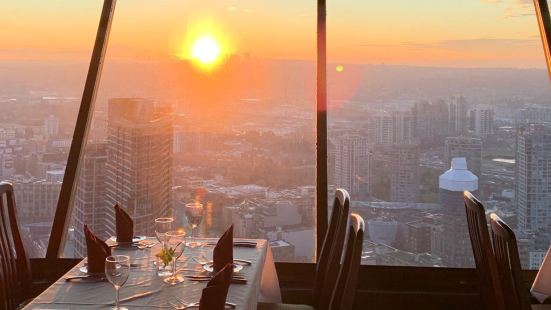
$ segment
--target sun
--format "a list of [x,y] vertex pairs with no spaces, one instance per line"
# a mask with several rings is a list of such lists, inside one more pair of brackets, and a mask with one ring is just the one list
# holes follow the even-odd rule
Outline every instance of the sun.
[[206,66],[210,66],[216,63],[220,59],[221,55],[221,48],[219,42],[214,38],[210,36],[205,36],[197,39],[193,44],[191,48],[191,55],[193,59],[201,64]]

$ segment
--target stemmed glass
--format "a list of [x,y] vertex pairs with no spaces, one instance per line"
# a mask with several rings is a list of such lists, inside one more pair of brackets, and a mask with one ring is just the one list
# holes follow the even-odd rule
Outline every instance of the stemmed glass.
[[163,249],[165,249],[166,243],[170,240],[170,236],[167,235],[168,232],[172,230],[174,219],[173,217],[163,217],[159,218],[155,218],[155,233],[157,238],[161,244]]
[[114,310],[127,310],[127,308],[121,307],[119,305],[119,291],[121,287],[125,284],[128,279],[130,271],[130,257],[123,255],[114,255],[106,258],[105,267],[105,271],[106,277],[110,283],[114,286],[116,294],[115,297],[115,305]]
[[[166,251],[166,244],[170,239],[170,235],[166,234],[172,230],[174,219],[173,217],[162,217],[155,219],[155,233],[157,238],[162,246],[162,251]],[[170,271],[166,270],[166,268],[161,265],[161,263],[157,260],[158,276],[165,276],[170,275]]]
[[185,238],[186,232],[182,229],[178,229],[180,230],[171,231],[166,234],[170,236],[170,242],[169,240],[170,247],[173,251],[172,264],[172,275],[164,279],[163,281],[168,284],[173,285],[183,282],[184,278],[176,274],[176,269],[177,261],[183,253],[185,248]]
[[192,230],[191,239],[187,246],[191,247],[200,246],[201,244],[196,241],[196,236],[195,232],[198,228],[201,222],[202,222],[204,209],[202,204],[198,202],[194,202],[192,203],[187,203],[185,206],[185,214],[188,222],[191,226]]

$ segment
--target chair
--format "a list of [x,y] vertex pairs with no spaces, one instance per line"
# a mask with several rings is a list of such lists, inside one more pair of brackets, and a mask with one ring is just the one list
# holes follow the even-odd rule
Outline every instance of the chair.
[[506,309],[499,279],[497,266],[490,239],[485,213],[484,207],[481,202],[477,199],[469,192],[465,190],[464,198],[468,228],[477,272],[479,279],[479,285],[483,301],[486,305],[486,309],[502,310]]
[[22,240],[19,231],[16,215],[16,208],[14,196],[13,187],[10,183],[4,182],[0,182],[0,306],[4,309],[15,309],[23,301],[28,297],[31,280],[31,275],[29,261],[26,255]]
[[363,218],[357,214],[352,213],[350,217],[351,222],[348,237],[343,264],[340,269],[337,285],[333,293],[330,310],[335,310],[340,309],[345,310],[349,310],[353,308],[355,295],[357,287],[359,270],[361,263],[361,259],[363,243],[363,237],[365,229],[365,224]]
[[328,309],[332,294],[335,288],[338,276],[339,267],[341,260],[348,218],[350,199],[348,192],[343,189],[336,189],[329,226],[325,236],[316,266],[315,278],[313,290],[313,294],[314,306],[319,310],[324,310]]
[[522,280],[520,260],[517,245],[515,234],[506,223],[499,218],[496,214],[491,214],[490,221],[492,241],[498,269],[506,304],[508,309],[531,310],[531,305],[528,290],[524,285]]
[[[331,299],[333,291],[337,282],[338,272],[344,244],[344,240],[348,218],[350,199],[348,192],[343,189],[336,189],[329,225],[325,234],[324,239],[315,268],[315,278],[312,293],[314,305],[320,310],[328,309]],[[312,309],[312,307],[304,305],[281,304],[259,303],[258,309],[270,310],[273,309]]]

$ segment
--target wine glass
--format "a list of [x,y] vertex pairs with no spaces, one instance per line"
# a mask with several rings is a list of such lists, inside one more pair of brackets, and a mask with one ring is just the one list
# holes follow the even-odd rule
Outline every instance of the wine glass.
[[128,279],[130,271],[130,257],[123,255],[114,255],[106,258],[105,267],[105,271],[106,277],[110,283],[114,286],[115,290],[115,305],[114,310],[127,310],[127,308],[121,307],[119,305],[119,291],[121,287],[125,284]]
[[191,226],[192,230],[191,239],[187,246],[191,247],[200,246],[201,244],[196,241],[196,236],[195,232],[199,226],[202,221],[204,209],[202,204],[198,202],[191,203],[187,203],[185,206],[185,214],[188,222]]
[[166,234],[170,236],[169,246],[169,250],[173,249],[172,264],[172,275],[164,279],[163,281],[168,284],[173,285],[183,282],[184,278],[176,274],[176,269],[177,261],[183,253],[185,248],[185,238],[186,232],[182,229],[178,229],[180,230],[171,231]]
[[157,238],[161,244],[163,249],[165,249],[165,244],[169,241],[170,237],[171,236],[167,236],[167,232],[171,231],[174,220],[174,218],[172,217],[163,217],[159,218],[155,218],[155,233]]

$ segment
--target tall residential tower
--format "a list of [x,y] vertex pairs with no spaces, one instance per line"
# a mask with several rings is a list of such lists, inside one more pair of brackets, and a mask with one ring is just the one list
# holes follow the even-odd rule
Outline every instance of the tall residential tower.
[[110,234],[115,234],[115,221],[112,206],[118,204],[124,208],[134,220],[134,233],[140,235],[154,235],[154,219],[164,215],[172,205],[171,193],[172,181],[173,132],[171,115],[157,109],[153,101],[139,98],[118,98],[109,100],[108,111],[108,127],[107,150],[106,180],[107,229]]

